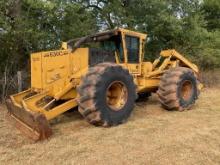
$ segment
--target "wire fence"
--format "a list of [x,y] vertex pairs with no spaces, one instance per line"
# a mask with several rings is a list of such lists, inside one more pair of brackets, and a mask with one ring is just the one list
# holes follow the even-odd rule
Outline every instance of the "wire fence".
[[0,81],[0,102],[2,103],[6,102],[5,101],[9,96],[10,95],[21,91],[29,87],[30,85],[30,74],[24,71],[18,71],[17,74],[10,74],[10,72],[4,72],[3,76],[1,76]]

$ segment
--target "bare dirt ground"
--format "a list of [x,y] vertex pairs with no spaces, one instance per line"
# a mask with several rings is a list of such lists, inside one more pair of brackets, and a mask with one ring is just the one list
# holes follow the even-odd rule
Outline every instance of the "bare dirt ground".
[[208,88],[203,91],[193,110],[182,112],[171,112],[162,109],[155,96],[151,97],[147,102],[141,102],[137,103],[135,110],[128,122],[117,127],[109,128],[100,128],[89,125],[77,112],[69,112],[53,122],[52,127],[54,134],[50,139],[42,142],[34,143],[22,136],[19,131],[12,127],[6,119],[5,121],[6,112],[5,107],[1,105],[0,110],[0,164],[150,164],[154,165],[165,164],[198,164],[202,165],[213,164],[220,164],[220,87]]

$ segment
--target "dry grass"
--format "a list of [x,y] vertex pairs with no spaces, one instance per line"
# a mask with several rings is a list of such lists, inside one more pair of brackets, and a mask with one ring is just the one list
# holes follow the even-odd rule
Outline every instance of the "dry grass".
[[201,74],[201,79],[202,81],[205,85],[207,87],[220,86],[220,69],[215,69],[211,70],[203,71]]
[[54,134],[49,140],[41,142],[34,143],[24,137],[5,120],[6,111],[2,105],[0,109],[0,164],[83,164],[176,164],[220,164],[220,88],[213,88],[211,89],[205,89],[202,93],[197,103],[191,111],[181,112],[169,112],[162,109],[158,103],[155,96],[150,98],[147,102],[138,103],[132,116],[126,124],[111,128],[98,128],[87,124],[77,112],[70,112],[60,117],[57,121],[53,121],[52,127]]

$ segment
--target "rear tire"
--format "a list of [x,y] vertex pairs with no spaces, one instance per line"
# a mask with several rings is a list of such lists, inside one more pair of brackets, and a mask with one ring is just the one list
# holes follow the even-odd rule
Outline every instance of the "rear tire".
[[194,73],[191,69],[183,67],[176,67],[178,68],[173,68],[165,72],[161,79],[157,94],[158,94],[160,103],[161,103],[164,108],[168,110],[177,110],[182,111],[190,108],[195,102],[198,99],[199,91],[197,87],[197,79]]
[[129,73],[127,69],[122,68],[122,66],[112,63],[102,63],[90,68],[88,72],[82,80],[81,84],[77,89],[80,96],[78,100],[78,108],[79,112],[83,115],[88,122],[94,125],[101,126],[111,126],[120,124],[127,120],[131,113],[134,107],[134,103],[136,98],[136,88],[133,81],[133,77]]

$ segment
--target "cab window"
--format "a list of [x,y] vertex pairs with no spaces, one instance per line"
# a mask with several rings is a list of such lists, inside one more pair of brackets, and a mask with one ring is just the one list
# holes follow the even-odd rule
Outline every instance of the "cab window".
[[139,42],[140,42],[138,37],[128,36],[129,35],[125,36],[126,41],[127,55],[128,59],[128,63],[138,63],[139,61]]

